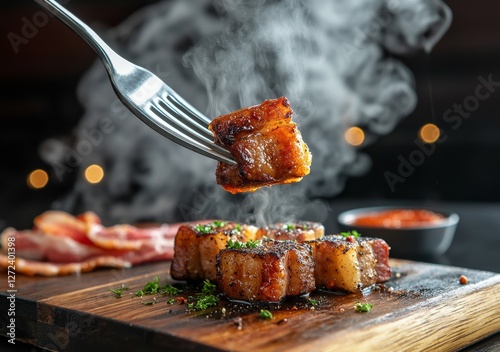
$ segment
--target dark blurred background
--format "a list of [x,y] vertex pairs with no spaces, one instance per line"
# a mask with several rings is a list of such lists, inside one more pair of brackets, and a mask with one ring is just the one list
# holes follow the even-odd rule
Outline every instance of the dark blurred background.
[[[492,0],[472,2],[447,2],[453,12],[453,21],[449,30],[430,54],[422,52],[401,58],[414,73],[418,97],[417,109],[399,124],[394,131],[371,144],[359,147],[372,158],[372,167],[365,176],[348,179],[345,189],[336,199],[370,198],[391,200],[453,202],[498,202],[500,198],[500,186],[497,180],[500,167],[500,120],[497,113],[500,108],[500,87],[471,111],[469,117],[461,119],[462,124],[459,128],[453,129],[455,121],[446,122],[443,118],[447,110],[475,95],[475,90],[479,83],[478,76],[500,82],[500,23],[497,18],[500,8],[500,3]],[[81,76],[95,60],[95,54],[76,35],[57,20],[51,19],[15,51],[9,39],[8,33],[21,33],[25,18],[33,22],[33,15],[41,10],[33,1],[1,2],[0,23],[3,38],[0,71],[2,90],[0,97],[1,114],[0,143],[0,217],[2,226],[29,227],[34,216],[49,208],[54,200],[70,190],[72,178],[68,177],[62,182],[53,177],[43,189],[33,189],[27,186],[26,178],[31,171],[38,168],[51,169],[40,158],[37,150],[41,141],[54,136],[69,135],[79,120],[83,110],[76,99],[75,88]],[[77,2],[71,5],[71,9],[96,29],[111,27],[121,22],[137,9],[155,1],[111,0]],[[402,157],[407,160],[416,147],[415,140],[421,126],[430,121],[441,128],[446,140],[435,145],[435,151],[402,182],[395,184],[395,191],[391,190],[384,175],[387,171],[397,174]]]

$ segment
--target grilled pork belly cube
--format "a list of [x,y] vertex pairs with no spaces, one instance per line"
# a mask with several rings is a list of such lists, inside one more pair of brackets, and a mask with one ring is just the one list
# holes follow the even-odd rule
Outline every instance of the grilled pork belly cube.
[[[357,292],[364,288],[376,283],[385,281],[390,278],[390,267],[388,263],[388,247],[384,240],[378,239],[361,239],[357,240],[352,237],[348,238],[341,236],[334,236],[330,235],[320,239],[307,242],[311,245],[313,252],[313,256],[316,262],[315,273],[316,286],[331,289],[339,289],[351,292]],[[386,251],[381,250],[385,247]]]
[[374,269],[376,274],[376,282],[379,283],[384,282],[390,279],[392,275],[392,270],[389,264],[389,255],[390,247],[383,239],[377,238],[361,237],[356,240],[360,243],[366,243],[370,245],[373,251],[376,261]]
[[261,238],[265,237],[270,239],[279,240],[294,240],[301,242],[314,240],[324,236],[324,227],[321,223],[304,221],[306,222],[292,223],[278,223],[259,229],[257,233],[257,238]]
[[262,104],[239,110],[216,118],[210,123],[209,128],[214,134],[216,143],[229,150],[238,165],[229,165],[219,161],[216,171],[217,183],[227,191],[233,193],[254,191],[263,186],[286,183],[298,182],[309,173],[312,157],[295,123],[291,121],[293,113],[287,98],[283,97],[272,100],[265,100]]
[[175,238],[174,251],[174,255],[171,266],[171,277],[178,280],[190,280],[203,279],[216,280],[216,275],[215,265],[218,252],[225,247],[229,239],[245,242],[256,237],[257,228],[252,226],[239,224],[231,222],[215,221],[207,224],[191,225],[186,224],[180,227]]
[[282,241],[264,240],[262,245],[252,248],[225,249],[219,252],[217,259],[217,281],[219,289],[230,299],[250,301],[278,302],[286,296],[295,296],[309,293],[315,289],[314,272],[314,263],[310,245],[293,241]]

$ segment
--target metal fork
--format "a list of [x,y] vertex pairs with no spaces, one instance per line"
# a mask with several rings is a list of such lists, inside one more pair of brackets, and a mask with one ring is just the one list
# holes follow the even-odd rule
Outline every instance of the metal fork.
[[34,0],[58,18],[87,42],[94,50],[105,66],[115,92],[124,105],[142,121],[151,128],[167,138],[193,151],[216,160],[229,164],[236,164],[229,151],[214,143],[212,134],[207,127],[211,120],[197,110],[154,74],[149,71],[126,60],[113,51],[94,31],[60,4],[52,0]]

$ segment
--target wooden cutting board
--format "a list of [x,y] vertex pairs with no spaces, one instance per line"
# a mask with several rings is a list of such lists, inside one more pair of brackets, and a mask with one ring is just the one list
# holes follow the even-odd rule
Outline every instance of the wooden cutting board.
[[[185,304],[169,303],[170,298],[187,297],[194,294],[193,288],[173,297],[157,295],[136,298],[133,294],[157,275],[161,277],[161,283],[170,282],[169,263],[156,263],[123,270],[102,270],[77,276],[50,278],[16,276],[15,310],[16,316],[16,338],[40,347],[56,350],[87,351],[151,350],[170,351],[273,351],[452,351],[468,345],[500,330],[500,274],[453,267],[398,260],[391,260],[393,278],[383,286],[365,293],[343,295],[325,292],[313,292],[310,297],[320,303],[314,307],[306,298],[293,299],[278,306],[251,307],[220,300],[219,306],[202,311],[189,312]],[[353,307],[356,302],[374,304],[370,313],[357,313]],[[0,284],[1,295],[7,296],[7,276],[2,272]],[[117,299],[109,290],[118,288],[123,285],[130,289]],[[258,318],[261,307],[274,313],[270,321]],[[1,335],[6,335],[7,317],[2,313]],[[8,300],[2,297],[0,301],[1,312],[7,312]],[[465,285],[459,283],[460,275],[468,276],[469,283]]]

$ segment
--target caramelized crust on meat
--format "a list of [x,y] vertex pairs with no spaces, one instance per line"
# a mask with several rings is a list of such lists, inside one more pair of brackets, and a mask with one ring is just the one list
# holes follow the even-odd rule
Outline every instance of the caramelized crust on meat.
[[181,225],[175,238],[174,251],[174,256],[171,267],[171,277],[178,280],[189,280],[204,279],[215,280],[216,276],[215,264],[217,255],[221,249],[225,248],[227,243],[230,238],[244,242],[254,238],[258,229],[252,226],[228,222],[216,221],[208,224],[192,225]]
[[238,165],[230,165],[219,162],[216,171],[217,182],[226,190],[232,193],[255,191],[261,187],[279,184],[297,182],[309,173],[312,157],[307,146],[303,141],[296,124],[291,121],[293,113],[287,98],[283,97],[272,100],[265,100],[262,104],[239,110],[216,118],[210,123],[209,128],[214,134],[216,143],[228,149]]
[[295,296],[308,293],[315,289],[314,272],[314,261],[312,257],[311,249],[309,245],[292,241],[281,241],[265,240],[262,245],[254,248],[225,249],[219,252],[217,259],[217,281],[219,289],[230,299],[250,301],[278,302],[286,296]]
[[[376,283],[385,281],[390,278],[391,273],[388,261],[388,246],[382,239],[369,239],[361,238],[357,240],[347,238],[340,236],[330,235],[317,240],[307,242],[312,246],[313,256],[316,262],[315,275],[316,286],[331,289],[339,289],[351,292],[357,292],[361,289]],[[386,248],[387,250],[384,254],[381,249]]]
[[265,237],[270,239],[279,240],[295,240],[299,242],[314,240],[324,236],[324,227],[321,223],[313,222],[309,222],[292,223],[278,223],[259,229],[257,233],[257,238],[261,238]]

